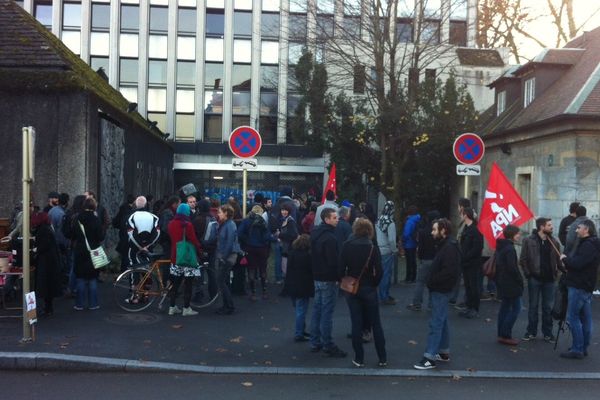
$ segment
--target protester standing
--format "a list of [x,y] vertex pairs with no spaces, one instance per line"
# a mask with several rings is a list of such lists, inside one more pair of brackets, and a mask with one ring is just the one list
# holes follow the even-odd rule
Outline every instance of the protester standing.
[[480,298],[481,292],[480,287],[480,283],[482,271],[482,261],[483,237],[477,227],[477,222],[474,211],[471,207],[465,207],[462,212],[463,229],[461,234],[460,245],[462,256],[461,266],[464,282],[466,298],[466,309],[461,311],[458,315],[470,319],[477,318],[479,314]]
[[394,220],[395,207],[393,201],[387,201],[377,222],[376,229],[375,227],[377,242],[381,256],[381,261],[383,272],[383,276],[380,282],[378,291],[380,303],[387,305],[392,305],[396,304],[395,299],[389,294],[394,263],[394,259],[398,254],[396,235],[396,226]]
[[59,250],[52,226],[49,217],[47,213],[43,212],[32,215],[32,233],[35,238],[35,246],[36,250],[35,257],[35,293],[38,298],[43,298],[43,306],[41,316],[52,316],[54,311],[53,304],[53,298],[58,297],[62,294],[61,287],[61,275]]
[[221,291],[223,300],[222,307],[216,311],[218,315],[230,315],[234,313],[235,309],[230,288],[230,273],[237,260],[238,254],[236,246],[238,246],[237,235],[237,227],[233,220],[234,214],[234,210],[230,205],[226,204],[219,208],[217,215],[219,225],[217,235],[217,244],[215,254],[218,286]]
[[418,213],[418,209],[414,204],[408,207],[407,212],[408,216],[404,225],[402,236],[402,244],[406,260],[406,268],[405,283],[413,283],[416,281],[417,267],[416,261],[417,245],[417,235],[419,222],[421,217]]

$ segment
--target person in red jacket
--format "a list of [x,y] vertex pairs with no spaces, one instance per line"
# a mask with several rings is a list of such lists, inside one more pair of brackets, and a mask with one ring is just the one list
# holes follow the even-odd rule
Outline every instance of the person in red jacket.
[[[178,206],[175,217],[168,225],[168,231],[171,242],[171,262],[170,273],[173,284],[169,292],[170,300],[169,315],[173,315],[181,313],[184,316],[191,316],[199,314],[190,307],[193,281],[194,277],[200,276],[200,270],[199,265],[195,266],[179,266],[176,264],[177,256],[177,243],[183,240],[184,230],[186,240],[194,245],[198,253],[201,254],[201,246],[196,236],[190,217],[190,206],[184,203]],[[176,302],[179,287],[183,280],[184,286],[184,306],[183,310],[177,307]]]

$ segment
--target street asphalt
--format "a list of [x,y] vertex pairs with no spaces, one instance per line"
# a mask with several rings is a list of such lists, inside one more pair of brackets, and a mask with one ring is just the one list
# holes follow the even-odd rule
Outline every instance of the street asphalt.
[[[372,343],[365,345],[366,368],[361,370],[352,367],[352,347],[346,335],[350,330],[350,320],[345,298],[339,297],[334,316],[334,341],[349,354],[347,358],[329,358],[320,353],[310,353],[308,344],[293,342],[294,313],[290,299],[277,296],[281,286],[270,284],[270,299],[251,302],[246,296],[235,297],[236,313],[229,316],[216,316],[214,308],[201,310],[199,315],[192,317],[170,316],[153,308],[140,313],[128,313],[117,307],[112,299],[112,284],[107,281],[100,284],[100,310],[73,311],[71,299],[57,299],[55,315],[38,320],[36,342],[21,344],[22,326],[20,319],[0,319],[0,368],[59,369],[80,364],[82,370],[104,369],[101,365],[116,365],[115,370],[135,370],[135,366],[152,364],[147,370],[160,370],[161,363],[171,363],[167,370],[198,372],[280,374],[306,374],[423,376],[423,372],[413,370],[412,365],[422,357],[427,336],[429,312],[408,311],[405,306],[410,302],[414,285],[397,285],[392,288],[392,294],[398,301],[397,305],[381,307],[389,367],[383,370],[376,367],[377,359]],[[494,301],[482,302],[479,319],[467,320],[459,317],[454,309],[450,310],[451,363],[438,363],[438,370],[425,372],[429,376],[445,377],[450,376],[512,378],[561,378],[600,379],[600,348],[597,334],[593,336],[588,358],[581,360],[565,360],[558,356],[570,346],[570,334],[562,334],[556,351],[538,335],[536,340],[509,347],[496,343],[496,319],[499,303]],[[526,332],[527,311],[523,309],[513,332],[517,338]],[[600,322],[600,312],[597,304],[593,304],[593,316],[596,327]],[[89,358],[67,359],[71,355],[103,358],[98,360]],[[0,315],[10,314],[5,310],[0,310]]]

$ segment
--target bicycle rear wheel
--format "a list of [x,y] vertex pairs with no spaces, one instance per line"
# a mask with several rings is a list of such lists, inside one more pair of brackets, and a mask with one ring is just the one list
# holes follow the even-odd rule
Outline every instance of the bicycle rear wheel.
[[197,290],[199,285],[200,292],[192,301],[190,305],[195,309],[200,309],[209,307],[215,303],[220,294],[217,283],[217,275],[214,267],[207,264],[204,264],[201,268],[201,276],[194,279],[194,289]]
[[159,291],[159,286],[158,279],[147,270],[143,268],[136,268],[125,272],[118,276],[114,283],[113,292],[116,304],[125,311],[133,312],[137,312],[147,309],[154,301]]

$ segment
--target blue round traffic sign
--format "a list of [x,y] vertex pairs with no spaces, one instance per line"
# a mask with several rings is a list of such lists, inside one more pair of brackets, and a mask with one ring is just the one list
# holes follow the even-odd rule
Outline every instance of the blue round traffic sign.
[[455,140],[453,147],[453,153],[458,162],[462,164],[477,164],[483,157],[485,150],[485,146],[483,140],[477,135],[473,133],[464,133]]
[[242,158],[251,158],[258,154],[262,146],[262,139],[258,131],[251,127],[247,126],[240,126],[231,133],[228,141],[231,152],[237,157]]

